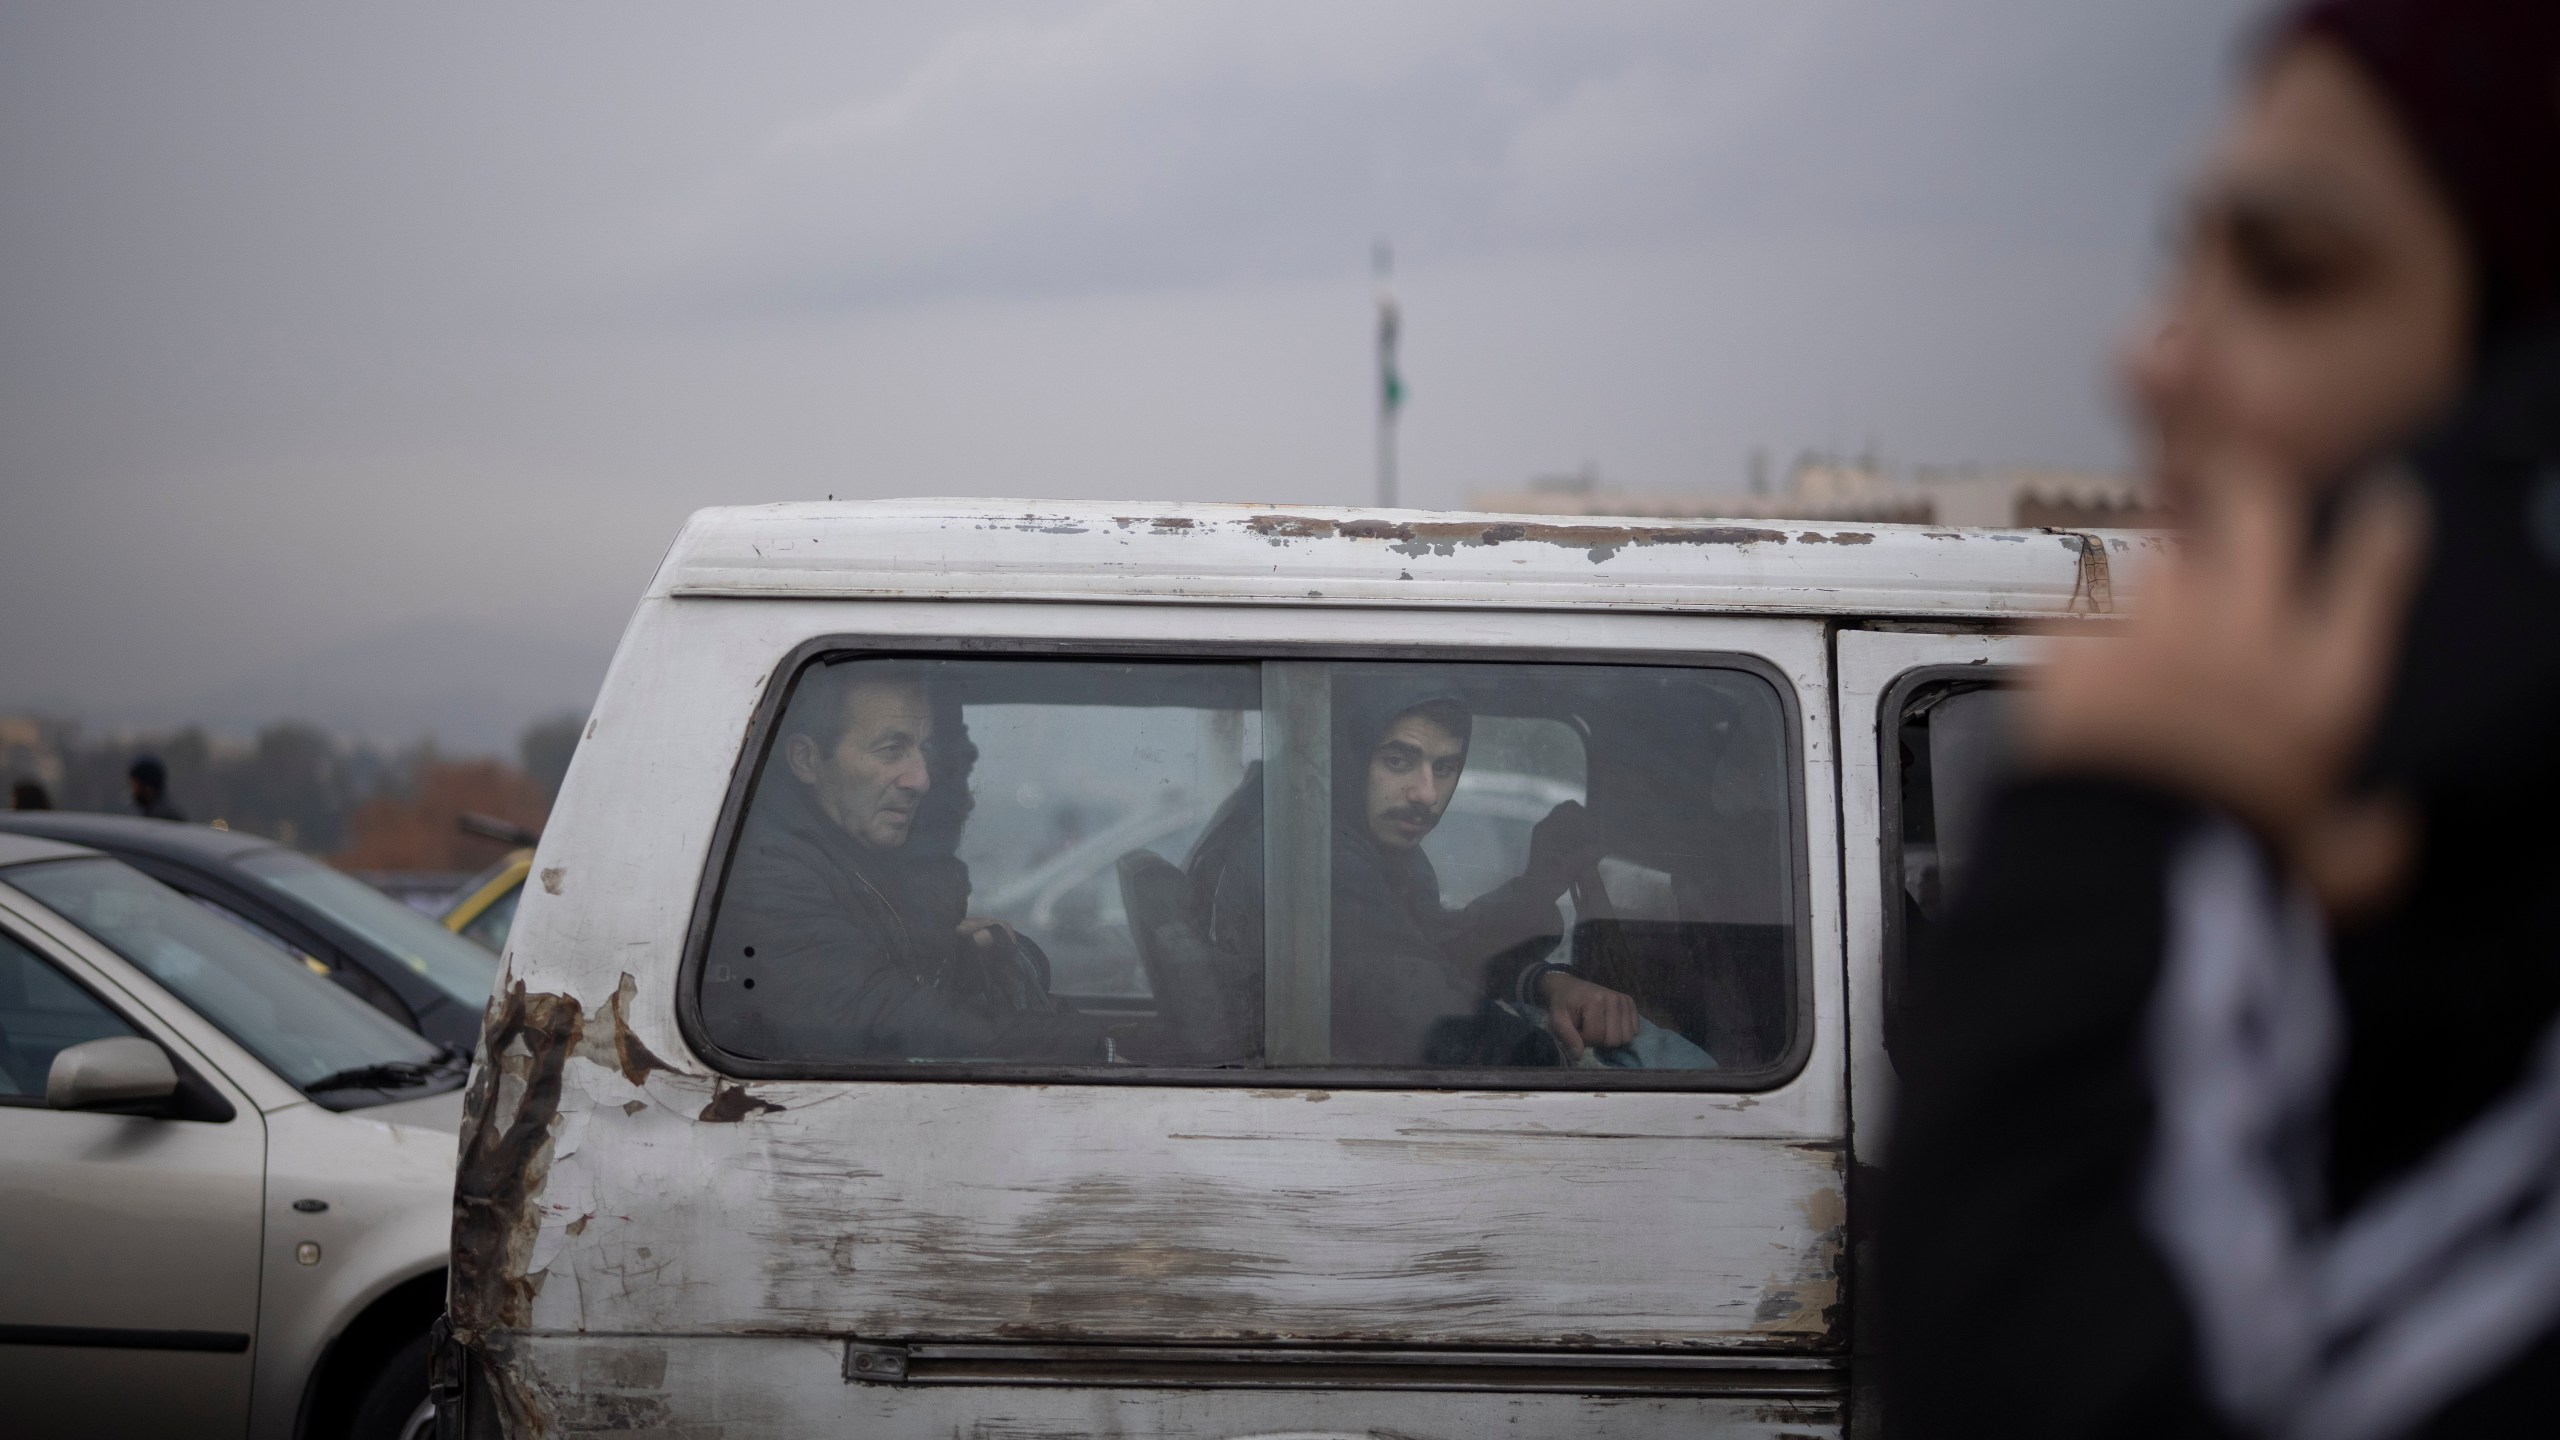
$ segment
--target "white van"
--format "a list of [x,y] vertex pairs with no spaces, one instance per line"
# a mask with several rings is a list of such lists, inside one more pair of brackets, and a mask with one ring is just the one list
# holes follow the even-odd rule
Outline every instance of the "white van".
[[1877,1161],[1898,954],[1963,862],[1964,818],[1981,792],[2000,670],[2024,658],[2019,622],[2110,614],[2140,535],[1760,522],[1630,522],[1217,505],[908,501],[705,510],[688,521],[630,622],[534,863],[465,1105],[448,1343],[436,1369],[445,1435],[1332,1436],[1842,1435],[1852,1423],[1861,1167]]

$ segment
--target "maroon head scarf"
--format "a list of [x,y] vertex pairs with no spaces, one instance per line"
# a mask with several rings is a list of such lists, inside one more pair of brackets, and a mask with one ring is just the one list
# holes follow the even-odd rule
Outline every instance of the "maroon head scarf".
[[2485,352],[2560,314],[2560,0],[2314,0],[2284,19],[2271,34],[2276,42],[2311,34],[2336,41],[2361,65],[2390,103],[2456,212],[2465,235],[2473,269],[2475,344]]

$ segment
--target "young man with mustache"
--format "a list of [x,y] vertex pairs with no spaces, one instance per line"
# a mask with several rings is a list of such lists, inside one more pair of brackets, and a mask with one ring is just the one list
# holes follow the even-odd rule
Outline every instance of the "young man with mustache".
[[[1561,804],[1535,827],[1525,872],[1455,911],[1443,905],[1438,877],[1421,844],[1443,819],[1466,764],[1473,717],[1457,695],[1409,690],[1352,702],[1337,722],[1335,740],[1332,925],[1333,1060],[1341,1064],[1403,1065],[1504,1062],[1444,1053],[1447,1020],[1481,1016],[1488,1000],[1521,1000],[1545,1007],[1549,1029],[1566,1060],[1578,1059],[1587,1048],[1621,1046],[1636,1038],[1635,1002],[1545,959],[1563,935],[1557,898],[1599,859],[1586,812],[1572,801]],[[1258,776],[1247,779],[1242,804],[1213,822],[1187,864],[1210,945],[1228,954],[1259,955],[1262,947],[1264,858]]]

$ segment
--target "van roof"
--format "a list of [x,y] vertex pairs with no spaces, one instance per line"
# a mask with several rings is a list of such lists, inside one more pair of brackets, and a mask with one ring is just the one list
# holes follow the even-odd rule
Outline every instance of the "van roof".
[[851,503],[791,503],[705,509],[689,517],[652,583],[651,596],[1091,601],[1840,613],[1922,617],[2051,616],[2112,613],[2123,602],[2127,560],[2164,542],[2148,532],[1962,529],[1916,525],[1527,516],[1331,507],[1152,502],[909,499]]

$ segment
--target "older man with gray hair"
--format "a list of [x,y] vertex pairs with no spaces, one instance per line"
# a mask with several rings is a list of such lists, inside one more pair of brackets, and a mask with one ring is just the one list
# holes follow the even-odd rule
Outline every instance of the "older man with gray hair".
[[967,916],[967,872],[953,856],[910,854],[910,840],[934,786],[935,708],[923,668],[907,662],[866,660],[821,664],[803,674],[745,825],[705,962],[700,997],[704,1020],[725,1047],[758,1058],[808,1060],[981,1060],[1101,1062],[1112,1056],[1103,1025],[1048,995],[1047,959],[1006,925]]

